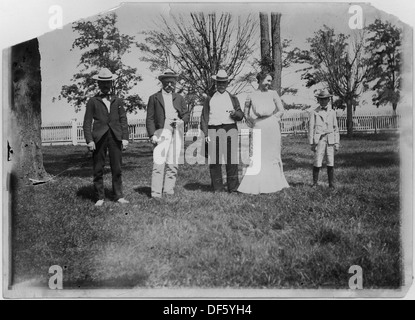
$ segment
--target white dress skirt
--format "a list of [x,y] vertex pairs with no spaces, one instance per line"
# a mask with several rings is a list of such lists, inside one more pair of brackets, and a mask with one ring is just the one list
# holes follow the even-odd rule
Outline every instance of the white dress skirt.
[[[261,133],[261,137],[260,142],[261,146],[259,154],[254,154],[255,159],[260,161],[260,170],[255,163],[252,167],[248,167],[238,189],[239,192],[250,194],[273,193],[285,188],[289,187],[283,172],[283,165],[281,159],[281,136],[279,119],[274,115],[258,118],[253,129],[258,129]],[[274,91],[260,92],[251,96],[252,107],[255,113],[260,116],[269,115],[271,110],[275,110],[275,104],[273,99]],[[253,149],[254,153],[258,151],[254,144]],[[256,143],[254,138],[253,143]]]

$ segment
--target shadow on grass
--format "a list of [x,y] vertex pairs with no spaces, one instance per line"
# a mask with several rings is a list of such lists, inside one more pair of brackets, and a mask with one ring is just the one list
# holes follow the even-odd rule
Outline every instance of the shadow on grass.
[[362,133],[355,133],[350,137],[347,136],[347,134],[342,134],[341,137],[340,141],[353,141],[357,140],[372,141],[391,141],[399,139],[400,134],[391,132],[390,133],[384,132],[382,133],[376,133],[378,134],[372,133],[368,134]]
[[213,190],[211,186],[212,185],[208,185],[199,183],[189,183],[183,186],[187,190],[194,191],[198,190],[204,192],[212,192]]
[[341,167],[348,167],[371,168],[388,167],[398,165],[400,165],[399,153],[388,151],[382,152],[367,152],[345,153],[339,154],[337,157],[338,162],[341,162]]
[[149,276],[145,273],[134,273],[132,274],[127,274],[123,276],[118,277],[104,280],[88,280],[72,282],[64,282],[63,284],[66,289],[97,289],[97,288],[101,289],[110,288],[127,289],[131,289],[138,286],[144,287]]
[[[47,172],[52,175],[58,175],[64,177],[71,177],[92,178],[93,174],[93,169],[92,160],[87,160],[86,162],[83,160],[68,160],[58,159],[60,160],[49,161],[44,163]],[[142,167],[142,166],[134,164],[126,164],[122,166],[122,171],[125,172],[133,171]],[[111,175],[111,170],[108,158],[104,167],[104,175]]]
[[[344,153],[340,150],[338,154],[335,155],[335,166],[341,168],[351,168],[355,167],[368,169],[395,166],[399,166],[400,162],[399,153],[390,151],[368,152],[364,152]],[[311,173],[313,165],[312,163],[313,155],[308,158],[304,157],[283,156],[284,171],[295,171],[299,169],[309,169]],[[323,167],[326,167],[326,158],[323,161]]]
[[283,168],[284,172],[287,171],[294,171],[298,169],[308,169],[312,170],[312,154],[310,157],[290,156],[286,156],[282,155]]
[[73,147],[69,147],[66,149],[54,147],[51,147],[44,150],[44,165],[45,169],[49,174],[54,175],[68,176],[85,177],[92,177],[92,154],[79,149],[74,149]]
[[142,195],[144,195],[150,198],[151,198],[151,187],[144,186],[142,187],[138,187],[134,188],[134,191]]
[[312,185],[311,181],[309,182],[292,182],[288,181],[290,187],[296,188],[297,187],[312,187]]
[[123,158],[128,158],[147,157],[151,157],[153,156],[153,152],[152,150],[148,150],[144,149],[145,150],[133,150],[129,152],[128,151],[124,151],[123,154]]
[[[93,166],[92,153],[85,151],[85,146],[48,146],[42,148],[45,170],[52,175],[56,175],[73,177],[92,178],[93,172]],[[132,144],[132,147],[123,152],[123,159],[125,163],[122,167],[122,171],[133,171],[142,166],[137,163],[137,158],[147,160],[147,158],[151,158],[153,154],[152,147],[147,145],[136,143],[138,144]],[[105,166],[105,174],[110,173],[109,157],[107,155]]]
[[[81,199],[86,199],[91,201],[94,202],[97,200],[95,196],[94,187],[92,184],[90,185],[81,187],[77,192],[77,196],[83,198]],[[112,191],[106,188],[104,190],[106,199],[112,199],[113,197]]]

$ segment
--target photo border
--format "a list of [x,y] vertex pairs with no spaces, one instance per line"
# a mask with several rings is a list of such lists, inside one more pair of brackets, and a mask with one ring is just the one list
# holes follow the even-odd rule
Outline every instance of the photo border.
[[[10,179],[11,164],[7,162],[7,135],[10,131],[11,124],[8,113],[3,106],[10,104],[10,92],[7,85],[11,78],[10,68],[10,52],[7,48],[2,51],[2,100],[3,104],[2,119],[3,126],[2,131],[3,156],[2,161],[2,199],[3,209],[2,224],[3,258],[2,266],[3,296],[10,299],[33,298],[106,298],[110,297],[117,298],[188,298],[192,299],[199,298],[259,298],[270,299],[291,297],[296,298],[404,298],[413,287],[412,279],[413,275],[414,250],[413,240],[413,110],[407,110],[409,114],[402,116],[402,127],[400,141],[401,170],[402,238],[403,250],[402,255],[405,283],[400,290],[377,289],[361,290],[357,291],[322,289],[314,290],[292,289],[202,289],[198,288],[180,289],[106,289],[74,290],[70,289],[58,290],[37,289],[33,290],[25,288],[14,290],[10,290],[11,278],[11,262],[12,246],[10,234],[10,223],[11,215],[10,211],[11,197],[7,189]],[[413,78],[413,57],[406,51],[403,68],[410,68]],[[102,9],[106,2],[95,2],[97,14],[113,10],[114,8]],[[412,106],[413,104],[413,79],[406,79],[403,83],[412,93]],[[176,3],[176,1],[164,2],[158,2],[154,3]],[[128,3],[146,3],[139,1],[133,1]],[[402,174],[403,171],[411,174],[409,179],[407,174]],[[376,0],[371,3],[376,8]],[[70,23],[73,21],[65,21],[65,25]],[[80,15],[83,8],[78,8]],[[335,1],[339,3],[347,3],[344,1]],[[271,2],[260,3],[266,5]],[[248,1],[240,3],[253,3]],[[413,33],[410,40],[413,41]]]

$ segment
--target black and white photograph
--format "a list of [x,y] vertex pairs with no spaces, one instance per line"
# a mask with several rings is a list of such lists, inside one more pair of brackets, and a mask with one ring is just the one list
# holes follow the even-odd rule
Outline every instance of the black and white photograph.
[[[408,20],[371,2],[190,2],[44,1],[37,9],[28,1],[5,1],[0,5],[2,17],[14,17],[15,24],[2,22],[2,285],[3,299],[86,298],[212,298],[363,298],[407,298],[413,287],[413,28]],[[397,0],[396,5],[413,12],[414,4]],[[17,12],[33,10],[31,18],[21,19]],[[163,314],[180,314],[172,305]],[[13,32],[15,26],[26,32]]]

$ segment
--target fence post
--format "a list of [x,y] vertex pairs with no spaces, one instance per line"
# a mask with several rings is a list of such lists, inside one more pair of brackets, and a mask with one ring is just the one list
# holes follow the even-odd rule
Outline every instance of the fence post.
[[135,140],[135,133],[136,125],[134,124],[131,126],[128,127],[132,129],[129,131],[129,134],[132,133],[132,141],[134,144]]
[[134,144],[135,140],[135,133],[136,129],[135,131],[136,127],[135,125],[131,128],[133,129],[132,132],[132,141]]
[[377,133],[377,116],[373,116],[373,124],[375,132],[376,135]]
[[71,133],[72,141],[72,143],[75,147],[78,143],[77,134],[77,121],[76,119],[72,119],[71,122],[72,126]]

